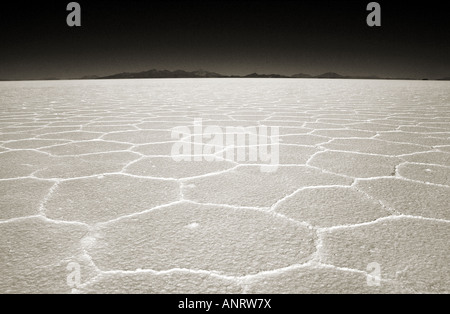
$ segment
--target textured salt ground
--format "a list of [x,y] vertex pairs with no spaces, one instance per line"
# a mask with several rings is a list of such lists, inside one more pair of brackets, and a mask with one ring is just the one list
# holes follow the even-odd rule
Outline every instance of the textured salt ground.
[[337,150],[348,151],[371,154],[386,155],[392,155],[397,156],[403,154],[408,154],[412,153],[425,151],[429,150],[429,148],[413,144],[397,143],[389,142],[373,139],[332,139],[331,142],[323,144],[322,146],[329,149],[333,149]]
[[417,144],[421,145],[430,146],[446,145],[449,141],[445,138],[433,137],[426,135],[418,135],[414,133],[400,132],[390,132],[388,133],[383,133],[375,137],[375,139],[396,142],[404,142]]
[[87,232],[87,227],[83,226],[52,222],[46,220],[42,217],[32,217],[0,224],[0,249],[2,253],[0,259],[0,278],[0,292],[5,293],[70,293],[71,289],[66,282],[67,272],[66,267],[71,261],[79,264],[85,281],[96,276],[95,269],[89,261],[89,257],[84,255],[81,245],[81,240]]
[[[231,80],[173,80],[6,82],[0,84],[0,293],[351,293],[448,293],[450,285],[449,219],[450,119],[448,82],[291,80]],[[274,173],[261,173],[261,161],[250,161],[247,150],[245,160],[176,162],[170,156],[175,139],[171,138],[171,128],[179,126],[191,126],[201,117],[203,126],[240,127],[267,125],[280,127],[279,165]],[[381,265],[380,286],[368,286],[369,262]],[[81,282],[76,287],[67,284],[69,263],[80,265]],[[214,155],[226,157],[227,149]]]
[[51,178],[62,179],[66,179],[97,175],[101,175],[107,173],[116,173],[121,171],[128,164],[140,158],[139,155],[131,152],[123,151],[118,152],[98,153],[79,156],[68,156],[52,158],[52,163],[43,169],[34,172],[35,177],[53,179]]
[[228,161],[220,161],[201,163],[203,162],[181,161],[175,161],[170,157],[149,157],[143,158],[129,165],[126,169],[126,173],[142,176],[170,178],[184,178],[198,176],[229,169],[236,166],[236,164]]
[[400,158],[363,154],[357,154],[348,152],[336,151],[325,151],[314,154],[307,164],[330,172],[349,176],[357,178],[367,178],[372,177],[387,176],[395,174],[395,168],[400,162]]
[[[62,127],[49,126],[49,123],[46,123],[45,127],[41,127],[41,128],[31,132],[34,137],[38,137],[41,135],[51,134],[55,134],[59,133],[63,134],[66,132],[76,132],[80,130],[80,126],[71,127],[69,126],[60,126]],[[26,134],[28,139],[31,135],[27,134]]]
[[141,130],[135,131],[119,132],[105,135],[102,139],[107,140],[136,144],[145,144],[153,142],[163,142],[171,140],[170,133],[171,132],[165,131]]
[[449,204],[450,204],[450,186],[435,186],[420,182],[412,182],[403,180],[399,178],[379,178],[381,179],[365,180],[359,181],[356,185],[357,189],[364,191],[387,206],[391,208],[397,213],[433,218],[449,220],[450,216]]
[[80,131],[73,131],[75,132],[56,133],[52,133],[41,135],[38,137],[44,139],[51,139],[70,140],[79,140],[77,141],[89,140],[98,139],[103,133],[84,132]]
[[362,226],[349,229],[326,230],[322,236],[322,261],[340,267],[362,270],[374,259],[383,267],[383,278],[394,281],[399,285],[409,288],[416,292],[449,293],[450,283],[450,270],[448,266],[450,259],[450,249],[448,245],[450,238],[450,229],[447,222],[429,221],[431,220],[421,221],[404,218],[389,221],[385,220],[368,226]]
[[43,147],[69,143],[70,142],[58,140],[56,140],[32,139],[34,140],[21,140],[9,142],[2,145],[6,148],[15,149],[34,149]]
[[336,129],[327,129],[323,130],[314,130],[310,133],[313,135],[323,136],[327,137],[331,139],[336,138],[349,138],[353,137],[364,138],[366,137],[369,138],[374,136],[378,133],[374,132],[373,132],[358,130]]
[[53,155],[65,156],[63,155],[75,155],[113,151],[126,150],[132,146],[130,144],[111,142],[95,140],[91,140],[93,141],[88,141],[71,143],[63,145],[56,145],[52,147],[41,149]]
[[398,166],[398,172],[400,176],[410,179],[420,181],[427,183],[431,183],[443,185],[450,186],[450,167],[445,167],[436,165],[422,164],[405,163]]
[[5,220],[13,218],[30,216],[39,214],[41,200],[47,195],[49,190],[54,184],[51,182],[28,178],[25,179],[19,179],[4,181],[0,181],[0,205],[2,209],[0,213],[0,220]]
[[[282,165],[303,165],[315,154],[321,151],[321,150],[315,147],[308,146],[288,145],[280,144],[278,148],[279,156],[278,163]],[[215,154],[217,157],[232,161],[239,156],[242,150],[244,150],[244,157],[242,161],[239,161],[239,164],[261,164],[261,160],[259,158],[255,158],[252,160],[250,151],[253,150],[258,152],[260,148],[264,148],[270,155],[271,151],[271,145],[260,145],[258,146],[244,147],[244,146],[233,148],[229,148],[220,151]],[[226,155],[231,153],[233,155]]]
[[14,178],[30,176],[33,172],[51,165],[51,158],[43,152],[34,151],[30,150],[19,150],[17,151],[7,151],[1,154],[0,155],[0,178],[5,179],[10,178]]
[[359,293],[363,294],[386,293],[409,293],[413,292],[399,287],[393,283],[385,280],[380,286],[367,286],[367,275],[362,272],[357,272],[325,266],[301,266],[279,273],[274,273],[249,279],[246,282],[247,288],[246,293],[267,294],[334,294],[338,293],[343,294],[352,294]]
[[[179,185],[175,182],[133,177],[121,175],[107,175],[103,176],[84,178],[60,182],[48,198],[45,207],[45,213],[47,217],[58,220],[77,221],[93,224],[102,221],[107,221],[125,215],[140,212],[165,203],[178,200],[179,196]],[[101,206],[99,206],[99,200],[101,200]]]
[[311,145],[314,146],[319,144],[328,142],[331,139],[324,137],[312,135],[283,135],[285,136],[280,136],[279,141],[280,143],[287,144],[307,145]]
[[[132,270],[141,269],[166,270],[177,268],[212,271],[228,275],[242,275],[284,267],[305,262],[314,251],[314,233],[307,227],[271,214],[249,209],[234,209],[218,206],[209,206],[186,203],[181,203],[115,221],[99,227],[88,250],[96,265],[103,270]],[[122,260],[122,254],[133,256],[133,260]],[[139,245],[129,246],[136,238]]]
[[100,274],[95,280],[79,288],[77,293],[101,294],[121,294],[125,293],[130,294],[142,293],[147,294],[199,294],[207,292],[213,294],[236,294],[243,293],[242,287],[234,280],[212,275],[205,272],[201,273],[197,273],[190,271],[177,271],[158,274],[154,272],[136,271],[138,272],[108,272]]
[[287,199],[277,204],[275,208],[276,212],[282,213],[286,216],[298,221],[303,221],[316,227],[328,227],[342,225],[348,225],[369,222],[391,214],[381,206],[381,205],[362,193],[354,189],[347,187],[325,187],[321,188],[306,188],[299,191],[292,195]]
[[439,150],[443,152],[450,152],[450,146],[442,146],[438,147]]
[[309,186],[334,185],[350,185],[353,180],[332,174],[328,174],[324,173],[319,170],[302,166],[280,166],[276,172],[271,172],[267,173],[261,172],[260,166],[241,166],[230,171],[206,177],[186,180],[183,190],[183,195],[188,199],[204,203],[222,204],[261,207],[269,207],[275,203],[280,199],[302,187]]
[[430,152],[426,152],[408,155],[403,156],[401,157],[403,160],[413,162],[425,164],[429,164],[433,165],[434,164],[449,167],[450,165],[450,154],[445,152],[431,151]]

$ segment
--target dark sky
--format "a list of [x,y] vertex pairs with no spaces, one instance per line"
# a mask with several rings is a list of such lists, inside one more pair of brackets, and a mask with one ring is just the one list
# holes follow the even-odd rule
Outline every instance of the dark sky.
[[203,69],[224,74],[275,73],[290,75],[298,73],[319,74],[325,72],[336,72],[346,75],[375,75],[387,77],[437,78],[450,76],[450,12],[446,10],[445,2],[431,1],[414,2],[398,1],[379,1],[382,11],[382,27],[369,28],[366,23],[368,1],[233,1],[136,1],[107,1],[79,0],[82,11],[82,26],[70,28],[66,23],[68,0],[59,1],[37,0],[30,2],[16,0],[7,5],[2,2],[0,9],[0,79],[69,78],[149,70],[153,68],[173,70],[179,69],[190,70]]

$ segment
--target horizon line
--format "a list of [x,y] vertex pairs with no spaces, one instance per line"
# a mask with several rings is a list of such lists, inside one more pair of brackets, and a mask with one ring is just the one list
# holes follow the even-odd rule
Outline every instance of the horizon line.
[[[318,75],[312,75],[304,73],[299,73],[291,75],[287,75],[274,73],[266,74],[262,74],[255,72],[244,75],[226,75],[201,69],[189,71],[179,69],[171,71],[166,69],[160,70],[153,68],[154,69],[136,72],[122,72],[104,76],[92,75],[85,75],[81,77],[67,78],[52,77],[32,79],[34,78],[14,79],[0,78],[0,81],[49,81],[56,80],[60,81],[69,80],[100,80],[123,79],[176,79],[191,78],[195,79],[208,78],[250,78],[299,79],[351,79],[374,80],[395,80],[442,81],[446,81],[450,80],[450,77],[434,78],[389,77],[385,77],[374,75],[342,75],[338,73],[329,71]],[[133,77],[141,74],[152,72],[158,73],[163,72],[168,73],[168,76],[160,77],[157,76],[153,77]],[[175,76],[176,72],[181,72],[192,75],[192,77],[183,77]],[[203,72],[204,75],[199,75],[198,72]]]

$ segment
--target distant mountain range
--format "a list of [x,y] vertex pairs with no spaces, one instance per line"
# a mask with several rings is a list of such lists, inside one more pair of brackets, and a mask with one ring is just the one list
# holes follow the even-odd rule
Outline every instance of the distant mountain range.
[[160,70],[152,69],[152,70],[140,72],[133,73],[125,72],[108,76],[103,77],[99,77],[99,79],[118,79],[141,78],[223,78],[227,76],[225,76],[214,72],[210,72],[202,70],[195,71],[189,72],[182,70],[171,71],[165,70]]
[[329,72],[314,76],[307,74],[301,73],[290,76],[275,74],[264,74],[252,73],[244,76],[234,75],[229,76],[220,74],[218,73],[201,70],[193,71],[191,72],[180,70],[173,71],[152,69],[152,70],[140,72],[125,72],[107,76],[100,77],[94,76],[86,76],[81,79],[121,79],[144,78],[315,78],[338,79],[353,79],[353,78],[379,79],[379,77],[373,76],[362,77],[352,76],[344,76],[333,72]]
[[[223,75],[215,72],[211,72],[203,70],[190,71],[178,70],[172,71],[151,69],[151,70],[139,72],[126,72],[105,76],[87,75],[77,79],[87,80],[106,79],[139,79],[162,78],[304,78],[327,79],[373,79],[396,80],[419,80],[421,79],[405,78],[393,78],[373,76],[346,76],[333,72],[329,72],[314,76],[312,75],[301,73],[295,74],[290,76],[277,74],[263,74],[253,73],[246,75]],[[450,76],[438,79],[429,79],[433,80],[450,81]],[[58,80],[58,78],[44,78],[43,80]],[[0,79],[0,81],[8,81],[8,79]],[[420,80],[428,80],[428,78],[424,78]]]
[[[80,79],[127,79],[150,78],[306,78],[329,79],[390,79],[394,80],[398,79],[405,80],[417,80],[410,78],[386,78],[375,76],[346,76],[333,72],[329,72],[314,76],[309,74],[300,73],[289,76],[277,74],[263,74],[253,73],[246,75],[223,75],[215,72],[211,72],[203,70],[192,71],[192,72],[181,70],[172,71],[151,69],[153,70],[138,72],[125,72],[107,76],[100,77],[96,76],[86,76]],[[450,77],[446,77],[438,80],[450,80]]]

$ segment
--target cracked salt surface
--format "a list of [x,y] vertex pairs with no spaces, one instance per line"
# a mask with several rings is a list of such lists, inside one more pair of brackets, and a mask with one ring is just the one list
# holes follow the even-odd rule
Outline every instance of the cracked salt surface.
[[[450,98],[448,82],[313,80],[208,80],[173,80],[0,82],[0,293],[386,293],[450,293],[450,209]],[[193,127],[194,119],[199,119],[206,126],[280,126],[280,164],[275,173],[262,173],[258,162],[229,160],[218,162],[174,162],[169,154],[174,143],[170,130],[177,126]],[[380,286],[369,286],[367,265],[374,262],[381,266]],[[79,265],[80,282],[68,285],[69,267]]]

